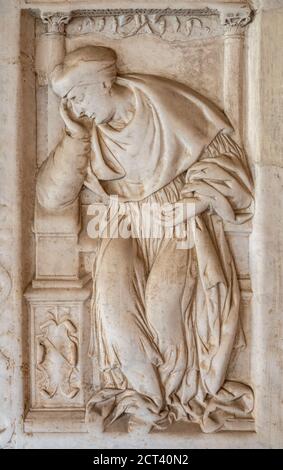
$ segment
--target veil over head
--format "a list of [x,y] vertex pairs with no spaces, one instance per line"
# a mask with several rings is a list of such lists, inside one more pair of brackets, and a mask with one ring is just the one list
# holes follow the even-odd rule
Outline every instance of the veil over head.
[[78,86],[89,85],[95,83],[102,83],[109,80],[115,80],[117,72],[116,67],[116,54],[112,49],[100,46],[87,46],[75,50],[66,55],[62,64],[56,66],[50,75],[50,81],[53,91],[62,98],[68,94],[73,87]]

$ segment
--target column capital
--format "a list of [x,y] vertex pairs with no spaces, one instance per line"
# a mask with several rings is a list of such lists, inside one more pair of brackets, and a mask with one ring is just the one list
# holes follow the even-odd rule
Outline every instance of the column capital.
[[72,16],[71,13],[66,12],[62,13],[58,12],[42,12],[41,15],[41,19],[43,23],[47,24],[47,34],[62,34],[62,36],[65,32],[65,25],[68,24]]
[[224,9],[220,12],[220,22],[224,29],[225,38],[226,37],[236,36],[241,37],[245,33],[245,29],[248,24],[252,21],[254,13],[249,7],[244,7],[238,8],[234,8]]

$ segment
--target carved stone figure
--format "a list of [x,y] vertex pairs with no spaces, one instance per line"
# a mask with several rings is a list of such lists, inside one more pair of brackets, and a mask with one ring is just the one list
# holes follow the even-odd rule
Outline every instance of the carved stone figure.
[[[161,429],[174,421],[185,420],[198,423],[206,433],[224,429],[227,420],[250,417],[253,409],[253,393],[248,385],[231,380],[227,372],[232,351],[240,345],[239,309],[240,295],[235,265],[224,234],[222,220],[238,225],[251,218],[252,184],[246,165],[244,153],[231,137],[233,130],[225,114],[205,98],[184,85],[162,77],[138,74],[117,75],[115,52],[109,48],[89,46],[68,53],[62,64],[56,67],[51,75],[52,89],[61,98],[60,113],[66,125],[65,134],[57,147],[40,168],[37,183],[38,202],[47,209],[57,211],[74,203],[84,185],[95,194],[97,202],[108,208],[104,232],[115,222],[115,230],[110,237],[102,236],[93,268],[92,326],[90,353],[99,360],[100,382],[88,404],[89,415],[102,414],[106,426],[127,413],[130,425]],[[143,217],[143,204],[162,205],[159,237],[143,236],[148,219]],[[180,245],[180,226],[186,231],[186,247]],[[168,227],[172,229],[171,236],[167,237]],[[109,196],[118,196],[118,203]],[[121,236],[127,230],[130,236]]]

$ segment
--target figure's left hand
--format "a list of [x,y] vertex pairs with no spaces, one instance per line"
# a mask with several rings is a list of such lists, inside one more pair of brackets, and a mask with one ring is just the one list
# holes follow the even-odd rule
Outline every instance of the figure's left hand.
[[[251,194],[248,189],[241,181],[240,177],[237,178],[236,167],[235,167],[234,172],[223,168],[215,161],[201,161],[194,164],[191,169],[188,170],[186,178],[188,183],[183,190],[183,196],[193,188],[194,184],[197,184],[196,189],[196,193],[202,187],[204,190],[203,194],[210,197],[217,193],[220,194],[229,200],[234,209],[242,209],[249,207],[251,203]],[[211,193],[206,185],[201,183],[207,183],[212,189]],[[218,159],[221,163],[221,159],[226,158],[221,155]]]
[[203,212],[209,208],[209,201],[204,198],[195,198],[191,197],[189,198],[183,198],[173,204],[168,204],[162,209],[161,218],[161,223],[168,227],[176,226],[199,214]]
[[90,136],[89,131],[85,125],[77,119],[73,118],[73,117],[68,106],[68,100],[64,99],[61,100],[60,109],[59,107],[60,114],[65,124],[68,134],[72,136],[73,138],[80,139],[89,140]]

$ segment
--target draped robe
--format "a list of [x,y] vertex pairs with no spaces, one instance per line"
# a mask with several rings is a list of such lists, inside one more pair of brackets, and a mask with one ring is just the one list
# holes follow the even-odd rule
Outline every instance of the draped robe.
[[[77,198],[83,184],[94,192],[98,201],[108,203],[109,195],[117,195],[126,208],[131,221],[132,237],[126,240],[119,238],[102,239],[93,268],[93,283],[91,353],[98,361],[100,376],[99,386],[88,404],[88,411],[101,413],[107,426],[125,413],[135,416],[154,427],[161,428],[176,420],[187,420],[199,423],[204,432],[216,431],[223,428],[227,420],[235,418],[250,418],[253,407],[253,394],[250,386],[228,379],[227,372],[239,325],[239,311],[240,295],[235,265],[224,233],[222,221],[238,224],[251,218],[252,187],[243,152],[229,135],[234,132],[226,116],[216,106],[186,86],[160,77],[136,74],[118,77],[117,83],[130,88],[134,96],[134,106],[128,124],[113,122],[93,127],[90,151],[88,143],[66,135],[40,169],[37,184],[37,194],[40,204],[52,210],[65,207]],[[185,250],[178,249],[176,238],[165,239],[164,234],[157,240],[134,236],[136,215],[140,214],[142,202],[173,203],[192,194],[211,203],[211,210],[192,218],[189,223],[191,246]],[[118,211],[114,215],[120,228],[125,219]]]

